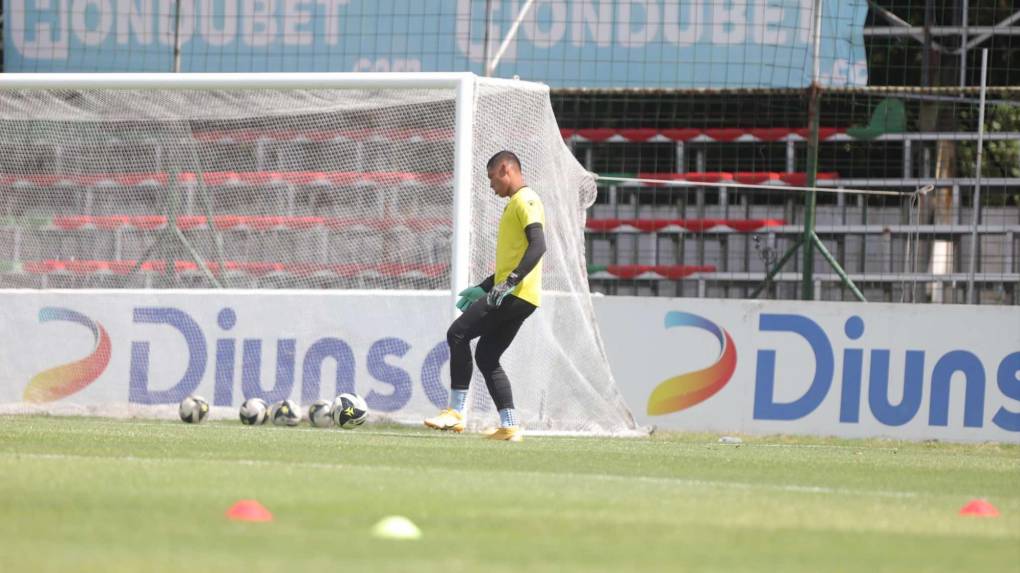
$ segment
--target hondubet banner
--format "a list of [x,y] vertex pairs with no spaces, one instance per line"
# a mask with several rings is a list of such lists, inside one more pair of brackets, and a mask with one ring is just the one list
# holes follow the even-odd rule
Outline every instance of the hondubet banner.
[[1020,308],[963,306],[605,297],[594,299],[602,334],[617,383],[639,424],[679,430],[768,434],[807,434],[850,437],[887,437],[920,440],[984,441],[989,440],[1020,443]]
[[[4,68],[9,72],[171,72],[176,29],[181,45],[181,72],[344,71],[367,72],[470,71],[483,75],[486,0],[180,0],[180,25],[175,24],[175,0],[5,0]],[[536,0],[521,22],[517,34],[508,34],[524,3],[520,0],[494,0],[489,34],[491,59],[508,35],[510,39],[494,75],[547,83],[553,87],[753,88],[808,86],[813,72],[814,0]],[[868,7],[866,0],[822,0],[819,61],[820,83],[831,86],[867,85],[867,70],[863,30]]]

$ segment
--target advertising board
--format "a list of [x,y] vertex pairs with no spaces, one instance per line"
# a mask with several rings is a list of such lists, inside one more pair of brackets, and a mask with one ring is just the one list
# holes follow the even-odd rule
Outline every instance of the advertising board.
[[[689,431],[802,434],[853,437],[1020,442],[1020,308],[999,307],[617,297],[595,297],[595,309],[607,357],[621,394],[640,425]],[[251,395],[273,401],[291,398],[304,405],[345,391],[361,393],[374,413],[411,423],[447,404],[450,359],[444,333],[452,317],[451,297],[444,293],[191,292],[141,291],[3,291],[0,303],[0,404],[173,405],[192,392],[205,396],[213,406],[235,407]],[[525,327],[522,337],[538,335]],[[535,383],[517,378],[515,385]]]
[[[181,72],[381,72],[470,71],[484,76],[485,0],[180,0],[180,26],[175,28],[175,0],[5,0],[5,72],[172,72],[175,29],[181,44]],[[508,34],[524,3],[517,0],[494,0],[489,34],[491,58],[508,35],[510,39],[494,75],[517,77],[558,87],[754,88],[809,86],[813,71],[814,0],[743,0],[723,3],[704,0],[537,0],[525,15],[515,35]],[[830,86],[867,86],[867,69],[863,30],[868,8],[866,0],[823,0],[819,56],[819,83]]]

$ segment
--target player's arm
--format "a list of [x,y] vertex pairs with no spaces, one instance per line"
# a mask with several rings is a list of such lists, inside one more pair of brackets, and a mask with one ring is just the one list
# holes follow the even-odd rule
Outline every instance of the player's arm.
[[528,242],[528,246],[519,263],[515,270],[509,274],[515,278],[517,283],[529,274],[539,262],[546,251],[546,244],[543,227],[541,223],[532,223],[524,229],[525,235]]
[[498,307],[506,296],[534,269],[546,251],[546,243],[542,224],[536,222],[528,225],[524,230],[528,245],[518,265],[507,277],[503,282],[488,289],[488,296],[487,300],[490,307]]

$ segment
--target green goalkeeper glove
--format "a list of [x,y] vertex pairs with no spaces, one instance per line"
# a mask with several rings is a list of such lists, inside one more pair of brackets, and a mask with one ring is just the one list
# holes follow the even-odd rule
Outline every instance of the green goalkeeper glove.
[[480,286],[474,286],[462,290],[459,294],[460,298],[456,304],[456,307],[462,312],[466,311],[474,302],[483,297],[486,293]]
[[503,282],[494,286],[489,292],[487,296],[487,303],[490,309],[498,308],[502,303],[505,298],[517,285],[520,279],[516,273],[511,272]]

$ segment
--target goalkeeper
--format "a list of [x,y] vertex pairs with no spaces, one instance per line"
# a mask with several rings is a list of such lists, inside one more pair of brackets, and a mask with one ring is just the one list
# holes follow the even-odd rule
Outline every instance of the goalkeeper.
[[490,186],[497,196],[510,199],[500,219],[496,252],[496,272],[480,284],[461,291],[457,307],[464,313],[453,322],[447,333],[450,350],[451,392],[448,408],[424,422],[426,426],[441,430],[463,431],[465,426],[464,410],[472,374],[471,339],[479,338],[474,359],[482,373],[489,392],[499,412],[500,427],[486,437],[490,439],[520,441],[522,436],[514,406],[511,384],[500,363],[501,356],[511,343],[524,322],[540,304],[542,257],[546,249],[544,233],[544,208],[538,195],[524,183],[519,157],[509,151],[501,151],[488,160],[487,170]]

